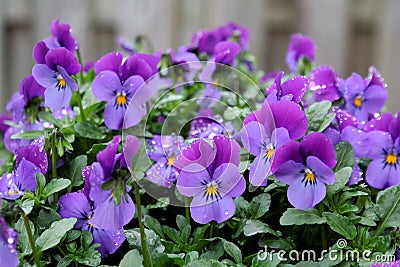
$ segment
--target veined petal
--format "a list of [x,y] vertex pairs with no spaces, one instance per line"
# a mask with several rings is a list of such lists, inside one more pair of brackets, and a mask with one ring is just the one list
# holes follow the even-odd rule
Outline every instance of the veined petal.
[[120,75],[120,70],[123,58],[123,55],[119,52],[111,52],[105,55],[96,62],[94,66],[94,70],[97,76],[100,72],[105,71],[111,71],[117,74],[118,75]]
[[92,214],[92,208],[89,201],[84,194],[80,192],[69,193],[64,195],[60,197],[59,202],[60,209],[59,212],[62,218],[76,218],[78,219],[75,225],[75,228],[80,228],[86,223],[88,219]]
[[250,166],[249,182],[254,186],[266,186],[267,184],[267,178],[272,174],[271,169],[271,164],[270,159],[264,157],[264,155],[258,155],[254,160]]
[[236,197],[241,195],[244,191],[246,189],[246,185],[245,181],[243,177],[239,172],[238,167],[234,164],[230,163],[226,163],[219,166],[214,172],[213,177],[219,183],[218,190],[221,197],[228,195],[232,197]]
[[281,165],[288,161],[293,160],[293,161],[298,163],[302,163],[302,159],[300,153],[300,143],[295,141],[288,141],[283,145],[275,151],[271,169],[272,173],[275,173]]
[[381,157],[374,160],[369,164],[366,173],[366,182],[371,186],[378,189],[384,189],[395,185],[400,184],[400,167],[398,163],[397,166],[385,166],[384,161],[385,163],[385,157]]
[[241,138],[243,145],[251,154],[255,156],[259,156],[260,155],[263,143],[266,139],[267,138],[264,127],[263,125],[256,121],[252,121],[248,123],[247,123],[240,132]]
[[54,111],[62,109],[68,105],[72,95],[71,89],[67,86],[63,89],[58,89],[57,87],[57,83],[55,80],[55,83],[47,87],[44,94],[45,98],[45,105],[49,107]]
[[121,87],[121,82],[118,76],[115,72],[107,70],[99,73],[95,78],[92,84],[92,91],[95,97],[100,100],[103,101],[107,101],[114,100],[115,96],[115,92],[121,90],[122,86]]
[[196,140],[185,149],[176,159],[173,165],[179,170],[185,170],[185,168],[191,164],[195,163],[200,164],[204,168],[208,168],[213,162],[216,156],[216,151],[212,148],[210,144],[203,140]]
[[43,64],[37,64],[33,66],[32,70],[32,74],[35,79],[40,85],[44,87],[48,87],[53,85],[57,83],[56,76],[56,72],[50,69],[47,65]]
[[333,168],[336,164],[336,156],[333,144],[331,140],[327,138],[324,134],[317,132],[313,133],[309,133],[302,141],[300,147],[300,153],[304,159],[310,156],[314,156],[318,158],[328,166],[328,167]]
[[24,157],[19,164],[15,171],[14,177],[14,181],[18,188],[22,191],[31,190],[29,191],[34,192],[36,188],[37,184],[36,183],[36,173],[41,171],[40,170],[40,169],[31,162],[26,160]]
[[202,165],[196,164],[191,164],[184,169],[186,170],[182,170],[178,176],[176,185],[179,192],[183,195],[187,196],[191,196],[202,195],[205,191],[204,187],[210,182],[212,178],[206,169]]
[[320,181],[324,183],[325,184],[332,184],[334,183],[336,178],[335,174],[331,168],[330,168],[318,158],[313,156],[311,156],[307,158],[307,167],[309,167],[315,174],[318,180],[318,182]]
[[118,146],[120,142],[120,136],[116,135],[118,136],[114,136],[112,141],[105,149],[98,153],[97,158],[97,159],[100,164],[104,174],[104,179],[106,180],[110,178],[114,169],[115,159],[116,153],[117,155]]
[[201,224],[206,224],[213,220],[217,221],[217,224],[227,220],[233,216],[235,211],[235,205],[232,198],[228,196],[222,198],[217,201],[208,202],[208,203],[204,201],[204,198],[198,197],[193,198],[192,202],[190,206],[190,210],[193,220]]
[[67,85],[68,86],[72,89],[76,91],[78,88],[78,86],[74,79],[72,79],[70,75],[67,72],[62,66],[57,66],[57,70],[62,76],[65,80]]
[[101,245],[98,249],[102,256],[103,257],[108,254],[113,254],[122,244],[126,239],[123,228],[122,228],[115,230],[109,230],[99,229],[94,227],[92,232],[93,236],[93,243],[96,243]]
[[126,108],[122,106],[116,106],[113,102],[109,102],[106,106],[104,112],[104,119],[105,125],[109,128],[114,130],[118,130],[122,129],[126,112]]
[[323,200],[326,194],[326,187],[324,183],[307,184],[305,187],[304,183],[300,180],[295,180],[289,187],[287,192],[288,200],[295,208],[305,210],[313,207]]
[[369,149],[368,152],[366,156],[369,158],[375,160],[373,159],[380,158],[383,154],[384,156],[384,150],[390,150],[393,146],[393,142],[392,138],[389,133],[380,131],[372,131],[367,134],[368,136],[368,145]]
[[128,93],[132,93],[132,94],[136,92],[144,82],[143,78],[141,76],[135,75],[130,77],[124,82],[123,86],[123,90]]
[[282,182],[287,184],[290,185],[296,183],[296,181],[302,181],[304,177],[304,173],[303,172],[305,168],[304,164],[298,163],[294,162],[296,161],[290,160],[280,166],[278,170],[275,173],[276,178]]

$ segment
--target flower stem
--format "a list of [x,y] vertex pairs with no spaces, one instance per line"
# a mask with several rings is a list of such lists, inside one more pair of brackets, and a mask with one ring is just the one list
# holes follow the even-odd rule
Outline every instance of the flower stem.
[[[78,86],[77,95],[77,100],[81,116],[82,120],[84,121],[86,120],[82,103],[81,95]],[[80,84],[83,84],[84,80],[83,73],[83,66],[81,54],[79,49],[78,47],[76,51],[78,60],[81,65],[80,76]]]
[[142,218],[141,201],[139,189],[139,187],[136,180],[134,179],[135,196],[136,200],[136,205],[138,220],[140,231],[142,250],[142,251],[144,262],[144,267],[151,267],[153,266],[152,261],[149,250],[147,245],[147,241],[145,232]]
[[184,199],[185,205],[186,219],[190,225],[191,220],[190,211],[190,207],[189,198],[185,196]]
[[[52,167],[52,179],[56,179],[57,177],[57,156],[56,143],[57,133],[55,132],[54,131],[51,137],[51,149]],[[57,202],[58,200],[58,194],[56,193],[54,193],[53,198],[54,198],[54,202]]]
[[[328,244],[326,236],[326,227],[323,223],[321,226],[321,234],[322,246],[324,250],[328,248]],[[319,206],[319,210],[321,214],[322,214],[324,210],[323,211],[323,207],[321,203]]]
[[37,267],[41,267],[40,259],[39,258],[35,244],[33,238],[32,232],[30,227],[28,218],[24,211],[19,207],[18,208],[18,209],[23,219],[25,228],[27,233],[28,239],[32,250],[33,258],[34,256],[34,261]]

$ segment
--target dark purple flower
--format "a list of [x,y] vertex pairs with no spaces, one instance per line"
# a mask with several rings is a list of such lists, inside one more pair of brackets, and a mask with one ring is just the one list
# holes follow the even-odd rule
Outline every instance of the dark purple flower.
[[16,249],[18,240],[18,235],[16,231],[10,228],[8,228],[6,223],[4,219],[0,215],[0,266],[15,267],[17,267],[19,263],[18,254]]
[[[130,222],[134,215],[135,211],[135,207],[131,198],[127,192],[129,190],[126,186],[126,176],[122,177],[120,171],[113,168],[120,161],[120,169],[126,166],[131,166],[132,157],[137,151],[140,142],[134,137],[130,137],[131,140],[125,143],[125,146],[132,146],[124,149],[125,152],[121,154],[117,154],[117,151],[120,140],[120,136],[115,136],[110,144],[102,151],[98,153],[97,158],[98,162],[92,164],[92,169],[89,177],[90,185],[89,199],[95,203],[100,204],[95,207],[97,212],[92,216],[91,221],[92,224],[103,229],[118,229]],[[114,187],[106,190],[102,188],[103,184],[113,178]],[[116,199],[115,190],[122,190],[121,199]],[[132,138],[137,142],[133,142]]]
[[282,72],[278,70],[274,70],[272,71],[271,71],[263,75],[259,80],[260,83],[264,84],[269,82],[275,80],[276,76],[280,74]]
[[321,133],[316,132],[308,135],[303,139],[301,143],[294,141],[290,141],[284,144],[281,148],[276,151],[272,170],[275,175],[280,181],[289,185],[287,193],[289,202],[296,208],[305,210],[313,207],[323,200],[326,194],[326,188],[325,184],[333,184],[335,180],[335,175],[332,169],[336,164],[335,152],[332,142],[326,136]]
[[265,186],[267,183],[267,179],[271,174],[271,167],[273,163],[275,152],[278,149],[286,142],[300,138],[306,133],[308,126],[306,115],[299,105],[291,101],[282,101],[269,104],[265,102],[260,110],[255,111],[247,116],[244,121],[244,125],[241,131],[241,138],[243,145],[250,153],[256,157],[250,167],[249,182],[255,186]]
[[177,181],[177,188],[180,193],[186,196],[193,197],[190,207],[191,216],[198,223],[205,224],[213,220],[220,223],[232,217],[235,211],[235,205],[232,198],[239,196],[243,193],[246,187],[246,183],[242,175],[239,173],[238,168],[240,153],[240,147],[234,140],[224,137],[213,137],[213,146],[203,140],[198,140],[188,146],[176,160],[175,165],[180,171]]
[[[137,54],[131,56],[122,64],[123,57],[121,53],[117,52],[113,52],[104,56],[95,63],[94,70],[97,75],[92,84],[93,94],[100,100],[108,102],[104,112],[105,125],[111,129],[117,129],[128,128],[140,122],[141,118],[147,113],[145,104],[159,89],[149,84],[143,82],[157,72],[157,65],[159,58],[153,55]],[[127,113],[128,105],[131,103],[131,108]]]
[[174,166],[174,162],[176,158],[180,153],[184,146],[184,139],[180,136],[154,135],[152,139],[148,140],[148,144],[150,148],[148,152],[147,151],[148,155],[151,160],[155,161],[155,164],[146,172],[147,178],[151,181],[156,183],[164,187],[170,188],[174,182],[177,178],[178,174]]
[[338,87],[340,80],[338,75],[329,65],[323,65],[318,67],[311,71],[310,76],[310,90],[314,91],[315,96],[317,101],[321,101],[325,100],[332,101],[338,100],[340,97],[340,93]]
[[211,139],[217,136],[235,136],[236,132],[235,128],[228,122],[224,123],[224,124],[216,119],[214,114],[210,108],[204,108],[198,113],[191,123],[191,126],[189,132],[189,138],[193,139],[197,138],[204,139]]
[[250,31],[245,27],[241,25],[237,24],[233,22],[230,22],[226,24],[221,26],[214,30],[219,34],[221,40],[227,40],[233,37],[238,37],[239,44],[240,44],[243,49],[248,49],[249,47],[250,35]]
[[213,31],[202,30],[197,32],[192,36],[191,42],[188,47],[188,51],[195,51],[201,53],[205,53],[211,56],[213,55],[216,44],[220,41],[221,41],[220,33]]
[[291,36],[291,38],[286,56],[286,61],[291,72],[296,74],[298,71],[298,63],[301,57],[307,57],[310,61],[314,61],[315,53],[315,45],[313,41],[310,37],[304,36],[302,34],[296,33]]
[[390,262],[384,262],[371,264],[369,267],[399,267],[400,265],[400,260],[396,260],[398,261]]
[[281,72],[276,75],[274,83],[266,89],[267,96],[266,100],[270,103],[283,100],[287,100],[295,102],[300,103],[302,99],[308,88],[309,82],[308,78],[303,76],[296,76],[282,83],[282,78],[285,73]]
[[71,34],[71,29],[70,25],[64,23],[60,23],[58,19],[54,20],[51,24],[50,29],[52,36],[45,39],[44,41],[47,47],[51,49],[62,47],[64,47],[68,50],[74,53],[78,45],[75,39]]
[[13,121],[15,124],[19,124],[19,123],[24,121],[25,113],[25,109],[24,111],[25,105],[24,97],[22,94],[18,93],[14,93],[11,97],[10,101],[7,103],[6,110],[13,113]]
[[238,44],[234,42],[230,41],[222,41],[224,42],[219,42],[215,47],[214,55],[215,57],[215,62],[218,63],[235,66],[236,64],[236,57],[241,51],[241,46]]
[[44,94],[45,88],[43,87],[38,83],[36,81],[32,75],[28,75],[22,80],[20,84],[19,93],[24,96],[25,105],[27,104],[29,100],[33,99],[35,97],[39,97],[44,98]]
[[346,102],[345,105],[346,111],[347,111],[361,121],[367,121],[369,115],[380,111],[383,107],[387,99],[388,94],[384,86],[380,84],[375,83],[377,79],[367,79],[365,82],[359,74],[353,73],[349,78],[343,81],[339,85],[339,90],[341,91]]
[[32,53],[32,57],[36,62],[38,64],[46,64],[45,59],[46,54],[47,54],[50,49],[47,47],[45,42],[44,41],[40,41],[38,42],[37,42],[33,49]]
[[77,90],[78,86],[71,76],[78,73],[80,71],[81,67],[76,57],[68,50],[62,47],[60,48],[51,49],[45,56],[45,64],[36,64],[32,70],[32,74],[36,81],[42,86],[46,88],[44,94],[45,100],[45,104],[52,109],[55,110],[61,109],[67,106],[71,98],[72,94],[71,89]]
[[[107,230],[103,229],[99,226],[93,225],[91,219],[97,212],[96,208],[102,205],[102,203],[97,203],[90,201],[88,195],[83,192],[72,192],[64,195],[60,197],[59,204],[60,208],[59,212],[62,218],[77,218],[77,221],[74,227],[83,231],[88,230],[93,234],[93,243],[100,244],[99,251],[103,257],[108,254],[113,254],[122,244],[126,239],[122,227],[118,229],[109,229]],[[88,179],[85,179],[85,187],[88,182]]]

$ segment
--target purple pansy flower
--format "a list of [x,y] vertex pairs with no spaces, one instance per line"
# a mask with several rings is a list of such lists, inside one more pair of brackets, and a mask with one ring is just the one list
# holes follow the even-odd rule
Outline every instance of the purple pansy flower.
[[370,265],[369,267],[399,267],[400,265],[400,260],[398,260],[393,262],[389,262],[375,263]]
[[17,267],[19,263],[18,254],[16,249],[18,240],[18,235],[16,231],[10,228],[8,228],[6,223],[4,219],[0,215],[0,266],[15,267]]
[[37,145],[31,145],[27,146],[23,146],[16,149],[16,160],[15,167],[13,172],[4,174],[0,179],[0,198],[11,199],[16,199],[22,196],[26,190],[31,190],[29,191],[34,192],[36,188],[36,173],[41,172],[45,175],[47,171],[48,165],[47,155],[45,150],[43,146]]
[[[367,121],[369,115],[380,111],[383,107],[388,97],[388,94],[383,83],[377,76],[374,71],[365,81],[359,74],[354,73],[347,79],[343,81],[339,84],[339,89],[343,95],[346,102],[345,105],[346,111],[347,111],[361,121]],[[375,69],[370,69],[371,72]]]
[[317,101],[321,101],[325,100],[332,101],[332,102],[339,99],[341,95],[340,94],[338,87],[340,80],[339,76],[330,66],[326,65],[322,65],[311,71],[310,76],[310,90],[314,91],[315,96]]
[[147,153],[151,160],[155,161],[155,163],[146,173],[149,180],[158,184],[164,187],[170,188],[177,177],[178,173],[174,166],[174,162],[176,158],[180,153],[184,146],[184,139],[180,136],[155,135],[148,142],[150,149]]
[[[133,217],[135,212],[135,207],[133,202],[127,191],[125,183],[127,177],[122,177],[119,172],[114,170],[114,166],[119,162],[120,169],[131,166],[132,157],[136,153],[139,146],[139,141],[136,137],[130,136],[125,143],[124,153],[117,155],[117,151],[120,140],[120,136],[115,136],[110,144],[102,151],[98,153],[97,158],[98,162],[92,163],[92,170],[89,177],[90,183],[89,199],[100,205],[95,207],[97,211],[91,219],[91,223],[95,226],[101,226],[102,229],[118,229],[129,223]],[[102,185],[111,179],[114,179],[114,187],[103,191]],[[114,195],[115,187],[119,190],[123,190],[122,199],[116,199],[117,196]],[[120,203],[117,206],[115,203],[116,201]]]
[[[400,111],[395,119],[393,116],[390,121],[390,116],[384,116],[385,119],[372,121],[369,125],[371,128],[375,123],[377,126],[377,130],[368,132],[368,144],[369,150],[366,156],[372,160],[368,166],[366,173],[366,180],[368,184],[377,189],[384,189],[388,187],[400,184],[400,160],[399,162],[400,154]],[[388,122],[386,128],[379,122],[384,121]]]
[[198,223],[205,224],[213,220],[220,223],[232,217],[235,211],[235,205],[232,198],[239,196],[243,193],[246,187],[246,183],[242,175],[239,173],[238,168],[240,153],[240,147],[236,141],[225,137],[220,136],[213,138],[213,146],[203,140],[198,140],[189,145],[175,161],[175,165],[180,172],[177,181],[177,188],[180,193],[186,196],[193,197],[190,207],[191,216]]
[[216,44],[220,41],[221,41],[220,33],[213,31],[202,30],[197,32],[192,36],[191,42],[188,47],[188,51],[194,52],[205,53],[211,56],[213,55]]
[[313,41],[310,37],[304,36],[301,34],[297,33],[292,35],[289,43],[288,50],[286,56],[286,61],[291,72],[297,74],[298,70],[298,63],[301,57],[307,57],[310,61],[314,61],[315,53],[315,45]]
[[335,152],[332,142],[326,136],[321,133],[316,132],[308,135],[303,139],[301,143],[294,141],[290,141],[283,145],[275,154],[274,165],[272,169],[275,175],[280,181],[289,185],[287,193],[289,202],[296,208],[305,210],[313,207],[323,200],[326,194],[326,188],[325,184],[333,184],[335,180],[335,175],[332,169],[336,164]]
[[19,89],[19,93],[24,96],[25,105],[27,104],[29,100],[33,99],[35,97],[39,97],[44,98],[44,94],[45,88],[38,83],[37,82],[32,75],[28,75],[21,81]]
[[58,19],[54,20],[51,24],[50,29],[52,36],[45,39],[44,41],[47,47],[51,49],[62,47],[64,47],[68,50],[74,53],[78,45],[76,40],[75,39],[71,34],[71,29],[70,25],[64,23],[60,23]]
[[222,41],[224,42],[219,42],[215,47],[214,55],[215,57],[215,62],[218,63],[234,66],[236,65],[236,57],[241,51],[241,47],[238,43],[231,41]]
[[64,48],[56,48],[50,50],[45,57],[45,64],[36,64],[32,70],[32,74],[36,81],[42,86],[46,88],[44,94],[46,107],[47,106],[54,110],[62,109],[68,105],[72,95],[71,89],[77,90],[78,86],[71,76],[78,73],[80,70],[81,66],[73,53]]
[[274,83],[267,88],[266,91],[267,96],[266,100],[270,103],[283,100],[287,100],[295,102],[300,103],[302,99],[308,88],[309,82],[308,78],[303,76],[296,76],[282,83],[282,78],[284,74],[283,72],[279,72],[275,77]]
[[[141,54],[135,54],[131,56],[122,64],[123,56],[120,52],[113,52],[104,56],[95,63],[94,69],[97,76],[94,80],[92,85],[93,93],[99,100],[108,101],[107,105],[104,112],[105,125],[111,129],[117,129],[128,128],[138,123],[142,117],[146,114],[145,102],[147,102],[156,91],[142,86],[146,80],[156,73],[159,57],[151,55]],[[135,101],[132,106],[133,110],[126,112],[131,101],[134,95],[137,95]]]
[[271,174],[271,166],[276,150],[280,148],[283,144],[290,140],[295,140],[302,137],[306,133],[308,126],[306,115],[299,105],[291,101],[281,101],[269,104],[265,102],[260,110],[255,111],[247,116],[244,121],[244,126],[241,132],[241,138],[243,145],[250,153],[256,157],[250,167],[249,182],[255,186],[265,186],[267,183],[267,179]]
[[1,113],[0,116],[0,132],[3,134],[11,127],[4,122],[11,121],[13,120],[12,116],[6,113]]
[[122,226],[118,229],[102,229],[101,225],[94,225],[91,219],[97,212],[97,208],[101,207],[105,203],[97,203],[90,200],[89,196],[90,184],[89,177],[92,170],[90,166],[84,168],[82,172],[85,182],[85,189],[81,192],[70,193],[62,196],[59,201],[60,208],[59,212],[62,218],[69,218],[73,217],[78,219],[74,227],[84,230],[89,230],[93,236],[93,243],[97,243],[101,245],[98,249],[102,256],[109,254],[113,254],[122,244],[126,238]]
[[241,25],[237,24],[233,22],[230,22],[217,28],[215,30],[219,35],[222,41],[223,40],[227,40],[233,36],[237,36],[239,39],[239,43],[243,49],[248,49],[249,47],[250,35],[250,31],[245,27]]

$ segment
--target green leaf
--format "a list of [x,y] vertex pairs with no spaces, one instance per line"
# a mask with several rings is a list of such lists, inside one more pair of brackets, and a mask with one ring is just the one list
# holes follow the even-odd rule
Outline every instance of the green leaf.
[[46,132],[47,131],[41,130],[35,130],[31,131],[28,131],[17,133],[11,136],[11,139],[33,139],[44,136]]
[[382,229],[389,227],[400,227],[400,185],[397,185],[378,192],[376,203],[374,208],[375,212],[381,220]]
[[320,101],[322,102],[317,102],[313,104],[306,109],[306,115],[308,119],[309,123],[309,130],[312,131],[318,131],[321,127],[321,125],[324,121],[326,116],[330,109],[332,105],[330,101]]
[[47,184],[43,190],[43,197],[46,198],[57,192],[58,192],[68,187],[71,183],[71,181],[67,179],[61,178],[59,179],[52,179],[49,184]]
[[152,164],[152,163],[147,154],[146,149],[146,143],[144,139],[140,139],[140,146],[137,152],[132,159],[132,171],[135,172],[145,172],[149,169]]
[[335,173],[336,178],[334,183],[331,185],[327,185],[326,188],[326,194],[329,196],[331,196],[335,194],[345,187],[345,186],[347,183],[348,182],[353,170],[352,167],[346,167],[339,169],[340,170]]
[[250,203],[249,210],[252,217],[253,218],[257,218],[261,217],[269,210],[271,202],[271,196],[267,193],[263,193],[254,197]]
[[151,230],[152,230],[158,235],[162,238],[165,239],[165,237],[161,227],[161,225],[157,220],[152,217],[148,215],[146,215],[144,223],[146,227],[147,227]]
[[77,220],[76,218],[66,218],[68,219],[63,219],[59,221],[52,223],[51,227],[43,232],[36,240],[36,246],[37,244],[39,250],[44,251],[50,248],[54,247],[59,244],[62,239],[66,234],[68,231],[72,229],[75,224]]
[[188,253],[187,253],[185,257],[185,262],[186,264],[195,260],[198,260],[199,256],[199,253],[196,251],[192,251]]
[[224,241],[223,244],[224,249],[228,255],[229,255],[234,259],[237,264],[240,264],[242,261],[242,254],[240,248],[238,247],[233,243],[228,241]]
[[37,186],[35,191],[37,196],[41,195],[42,192],[45,186],[46,180],[45,176],[40,172],[37,172],[36,175],[36,180]]
[[355,163],[354,158],[354,152],[353,148],[349,142],[345,141],[339,143],[335,146],[335,150],[337,163],[334,169],[335,172],[345,167],[353,167]]
[[86,250],[89,248],[93,241],[93,237],[91,233],[89,232],[91,231],[86,230],[84,231],[83,232],[81,236],[81,240],[80,238],[81,244],[83,249]]
[[37,226],[40,230],[44,230],[49,228],[53,222],[61,220],[61,216],[55,211],[52,209],[41,209],[36,220],[36,224]]
[[[32,250],[30,245],[28,236],[24,223],[23,218],[21,217],[14,226],[16,231],[18,232],[18,249],[20,256],[23,255],[30,255],[32,254]],[[33,223],[29,220],[29,226],[33,236],[35,233],[35,228]]]
[[194,238],[193,243],[195,244],[204,237],[204,236],[206,232],[210,226],[210,224],[206,224],[206,225],[199,227],[198,227],[194,230],[193,237]]
[[315,209],[300,210],[298,209],[293,208],[289,208],[285,211],[280,219],[280,224],[283,225],[294,225],[315,224],[322,224],[326,222],[325,218],[321,217],[320,213]]
[[62,122],[54,117],[51,113],[47,112],[39,112],[38,115],[38,117],[44,121],[46,121],[52,123],[55,127],[60,128],[62,128]]
[[70,161],[61,168],[60,173],[63,177],[67,177],[72,182],[69,186],[68,191],[70,192],[73,187],[78,187],[82,185],[84,181],[83,178],[82,174],[82,170],[87,164],[87,156],[85,155],[80,155]]
[[335,213],[325,212],[322,214],[326,219],[328,224],[332,230],[340,234],[346,238],[346,239],[351,240],[355,238],[357,234],[356,228],[355,226],[350,219],[341,215]]
[[187,243],[189,237],[191,232],[191,227],[190,225],[186,225],[182,230],[180,235],[180,239],[183,244]]
[[134,249],[125,254],[119,265],[119,267],[129,267],[136,266],[138,267],[143,266],[143,258],[139,251],[136,249]]
[[277,231],[274,231],[274,230],[270,228],[270,226],[257,220],[251,220],[251,219],[246,221],[243,231],[245,236],[252,236],[261,233],[269,233],[276,236],[280,237],[282,235],[281,232]]
[[27,215],[31,212],[34,206],[35,202],[33,199],[27,199],[26,201],[25,199],[20,207],[24,212]]
[[87,121],[83,121],[74,125],[74,130],[81,136],[86,138],[95,139],[103,139],[107,136],[103,133],[102,129],[95,124]]
[[176,243],[179,243],[179,239],[180,233],[175,229],[171,227],[164,225],[162,227],[163,232],[173,241]]
[[335,119],[336,115],[335,113],[328,113],[324,119],[319,127],[318,132],[321,132],[325,130],[331,123],[334,119]]
[[178,214],[176,218],[176,223],[180,231],[182,231],[185,227],[186,225],[187,227],[188,223],[185,217],[179,214]]
[[[153,231],[151,230],[145,229],[146,238],[148,247],[153,257],[156,255],[164,252],[165,248],[161,241],[160,237]],[[133,229],[129,229],[124,231],[127,240],[131,249],[136,249],[140,250],[142,249],[141,242],[140,232],[139,228],[135,228]]]

